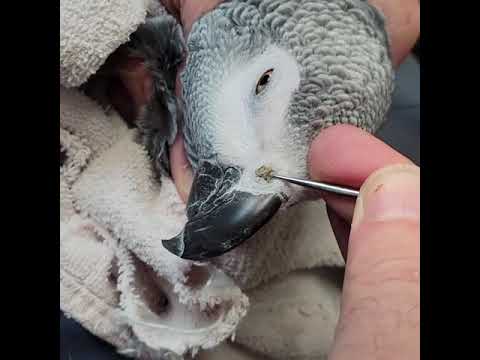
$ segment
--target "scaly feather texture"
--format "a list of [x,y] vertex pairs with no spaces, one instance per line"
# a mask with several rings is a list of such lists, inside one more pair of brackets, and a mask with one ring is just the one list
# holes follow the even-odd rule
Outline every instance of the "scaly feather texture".
[[215,151],[212,138],[215,122],[229,122],[226,118],[218,119],[213,101],[224,80],[229,77],[236,68],[262,54],[269,46],[273,45],[285,50],[296,59],[300,72],[300,85],[291,97],[286,116],[288,123],[287,139],[278,139],[288,145],[289,151],[295,152],[298,164],[306,164],[306,154],[311,140],[322,128],[341,123],[348,123],[372,132],[381,125],[390,106],[394,75],[389,55],[389,46],[382,16],[364,0],[337,0],[333,1],[313,0],[287,1],[281,0],[234,0],[225,3],[203,17],[193,25],[187,44],[189,53],[185,70],[182,75],[185,104],[185,132],[186,148],[191,162],[195,166],[199,158],[208,158]]

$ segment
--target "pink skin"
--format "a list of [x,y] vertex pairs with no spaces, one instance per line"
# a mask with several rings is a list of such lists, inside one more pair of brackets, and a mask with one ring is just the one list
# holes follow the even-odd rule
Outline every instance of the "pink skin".
[[[320,133],[311,145],[309,156],[309,166],[311,177],[317,180],[359,188],[374,171],[391,164],[412,164],[409,160],[373,136],[353,126],[347,125],[338,125],[326,129]],[[327,203],[329,217],[343,256],[346,258],[351,223],[355,204],[353,200],[340,197],[326,193],[321,195]]]

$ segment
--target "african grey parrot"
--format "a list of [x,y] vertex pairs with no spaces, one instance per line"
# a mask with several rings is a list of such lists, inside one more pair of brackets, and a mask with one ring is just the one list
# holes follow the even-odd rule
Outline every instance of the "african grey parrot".
[[302,198],[299,188],[258,177],[258,168],[265,168],[294,177],[307,177],[307,154],[311,141],[318,132],[331,125],[342,123],[352,124],[371,132],[375,131],[384,120],[390,104],[394,78],[387,37],[382,16],[364,0],[232,0],[224,3],[198,20],[193,26],[186,43],[187,51],[186,65],[181,77],[183,92],[183,103],[174,96],[175,70],[184,53],[182,38],[174,20],[167,17],[149,20],[139,28],[125,47],[132,53],[144,58],[153,75],[155,89],[153,100],[141,111],[139,123],[143,141],[160,177],[169,175],[168,150],[178,131],[183,131],[186,153],[195,175],[187,207],[188,222],[181,233],[172,239],[163,239],[164,246],[173,253],[185,259],[204,260],[227,252],[246,240],[271,219],[279,209],[287,208]]

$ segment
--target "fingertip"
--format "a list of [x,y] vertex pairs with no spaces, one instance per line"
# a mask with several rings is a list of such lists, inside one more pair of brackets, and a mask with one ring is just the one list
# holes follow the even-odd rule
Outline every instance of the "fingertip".
[[308,160],[309,171],[312,178],[319,180],[347,186],[360,187],[364,180],[374,171],[380,168],[391,164],[400,163],[412,163],[408,159],[374,136],[354,126],[343,124],[330,127],[321,131],[311,144]]
[[409,219],[418,222],[420,217],[420,168],[414,165],[406,164],[398,164],[389,166],[376,171],[366,180],[361,189],[359,198],[357,200],[352,223],[352,231],[363,222],[368,221],[373,222],[378,221],[396,220],[396,221]]
[[308,162],[311,176],[315,179],[322,180],[327,180],[329,177],[330,171],[333,167],[333,163],[338,156],[342,154],[337,152],[340,148],[342,140],[349,136],[349,133],[355,132],[356,128],[350,125],[337,125],[325,129],[320,132],[312,142],[309,153]]

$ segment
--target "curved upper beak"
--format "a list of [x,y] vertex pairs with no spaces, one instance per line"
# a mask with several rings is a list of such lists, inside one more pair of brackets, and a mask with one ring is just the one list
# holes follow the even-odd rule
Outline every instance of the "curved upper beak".
[[163,246],[172,253],[182,258],[192,260],[204,260],[221,255],[231,250],[252,236],[275,215],[282,203],[282,198],[276,194],[262,194],[258,195],[234,189],[241,175],[241,170],[234,167],[226,167],[216,163],[208,162],[202,162],[196,172],[187,206],[187,216],[188,220],[182,232],[174,238],[162,241]]

